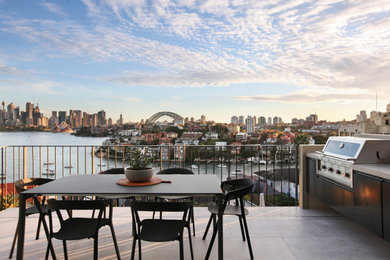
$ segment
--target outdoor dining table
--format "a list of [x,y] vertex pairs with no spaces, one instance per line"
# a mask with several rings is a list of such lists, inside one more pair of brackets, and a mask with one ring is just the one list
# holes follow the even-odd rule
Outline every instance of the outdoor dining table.
[[[118,185],[117,181],[125,176],[123,175],[77,175],[64,177],[32,189],[22,192],[19,199],[19,222],[17,254],[16,259],[20,260],[23,259],[24,249],[25,223],[26,200],[35,196],[100,196],[123,195],[123,197],[138,196],[214,196],[217,200],[218,210],[218,259],[223,259],[223,234],[222,205],[223,193],[220,187],[220,180],[214,175],[159,175],[158,177],[165,181],[170,181],[169,183],[165,182],[149,186],[130,187]],[[48,231],[45,221],[44,224],[46,235]]]

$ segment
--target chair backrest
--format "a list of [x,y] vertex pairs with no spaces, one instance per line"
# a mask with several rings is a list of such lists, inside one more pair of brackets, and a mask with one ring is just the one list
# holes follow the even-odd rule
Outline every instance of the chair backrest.
[[110,169],[100,172],[99,174],[124,174],[124,168],[114,168]]
[[221,183],[221,187],[225,192],[225,200],[227,201],[235,199],[241,199],[252,191],[254,183],[252,179],[237,179],[235,180],[231,180],[225,181]]
[[[60,200],[50,199],[47,201],[49,212],[49,216],[50,232],[53,233],[52,211],[56,211],[59,220],[62,227],[64,220],[60,210],[66,210],[70,219],[73,216],[69,212],[73,210],[99,210],[98,216],[97,228],[98,229],[104,212],[106,207],[110,205],[110,210],[109,217],[111,220],[112,216],[112,204],[111,200]],[[94,217],[90,217],[91,220]]]
[[186,221],[188,213],[193,204],[194,203],[190,201],[182,202],[147,202],[135,201],[131,201],[131,207],[133,220],[137,220],[133,222],[133,230],[137,229],[136,228],[136,224],[137,222],[138,226],[141,224],[141,220],[139,216],[139,211],[145,211],[152,212],[150,211],[172,212],[181,212],[183,213],[181,221]]
[[167,168],[169,169],[165,169],[157,173],[158,174],[183,174],[194,175],[194,171],[193,173],[191,170],[183,168]]
[[48,201],[48,205],[49,209],[54,210],[92,210],[105,209],[109,204],[110,206],[110,200],[61,200],[49,199]]
[[52,179],[42,178],[24,178],[26,179],[21,179],[15,182],[15,186],[17,193],[20,193],[27,190],[37,186],[42,185],[51,181],[53,181]]

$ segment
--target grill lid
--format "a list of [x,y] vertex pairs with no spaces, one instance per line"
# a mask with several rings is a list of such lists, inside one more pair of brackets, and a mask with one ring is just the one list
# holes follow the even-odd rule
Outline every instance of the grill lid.
[[323,153],[334,156],[339,158],[348,159],[357,159],[358,155],[363,147],[366,140],[366,139],[361,138],[343,137],[329,137],[329,138],[326,144],[323,149]]
[[357,137],[329,137],[327,142],[322,151],[323,154],[347,160],[352,160],[356,163],[390,163],[390,139],[369,138]]

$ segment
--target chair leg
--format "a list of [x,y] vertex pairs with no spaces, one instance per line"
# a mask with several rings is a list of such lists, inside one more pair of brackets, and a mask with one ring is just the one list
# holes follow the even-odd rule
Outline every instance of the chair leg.
[[195,227],[194,212],[194,207],[191,207],[191,219],[193,227],[193,236],[195,236]]
[[187,228],[188,228],[189,246],[190,245],[191,260],[194,260],[193,252],[192,241],[191,230],[190,223]]
[[96,234],[96,236],[94,238],[94,260],[98,260],[98,234]]
[[114,228],[112,223],[109,224],[111,231],[113,240],[116,253],[117,257],[118,260],[120,260],[121,259],[119,250],[117,242],[115,233]]
[[245,237],[244,230],[242,222],[242,220],[241,216],[238,216],[240,225],[241,232],[243,240],[244,241],[246,241]]
[[205,232],[203,236],[202,240],[205,240],[206,237],[210,226],[213,219],[213,214],[211,214],[207,225],[206,228]]
[[245,231],[247,239],[248,246],[251,259],[254,259],[251,245],[249,234],[248,228],[246,220],[245,213],[242,218],[243,219],[243,223],[245,228]]
[[136,243],[136,239],[137,238],[133,237],[132,249],[131,256],[131,260],[134,260],[135,252]]
[[139,251],[139,260],[142,260],[141,247],[141,239],[138,239]]
[[180,257],[180,260],[184,260],[183,244],[183,239],[181,238],[180,237],[179,242]]
[[[208,248],[207,253],[205,258],[206,260],[209,259],[209,255],[210,256],[213,245],[214,242],[217,234],[217,228],[215,228],[213,232],[212,239],[211,237],[210,243]],[[219,222],[216,222],[216,226],[217,224]]]
[[[51,243],[51,239],[49,239],[47,247],[45,256],[45,260],[48,260],[50,247]],[[54,259],[54,258],[52,255],[53,259]]]
[[65,260],[68,260],[67,247],[66,240],[62,240],[63,243],[64,257]]
[[13,258],[12,257],[16,242],[16,241],[18,234],[19,225],[17,224],[14,236],[13,242],[11,248],[10,254],[9,255],[9,259]]
[[36,240],[40,239],[39,238],[40,233],[40,229],[42,221],[43,216],[42,218],[41,214],[38,221],[38,224],[36,234]]

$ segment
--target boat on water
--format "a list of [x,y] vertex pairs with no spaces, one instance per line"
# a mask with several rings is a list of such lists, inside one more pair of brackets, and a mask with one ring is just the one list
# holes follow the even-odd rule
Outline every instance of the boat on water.
[[191,165],[191,168],[194,169],[198,169],[198,166],[196,165]]
[[43,165],[53,165],[55,163],[53,162],[44,162]]
[[42,171],[42,175],[49,175],[50,176],[55,175],[55,170],[53,169],[46,169],[43,173]]
[[69,169],[72,168],[74,167],[70,165],[67,165],[63,167]]
[[227,167],[226,164],[218,164],[217,167],[220,168],[226,168]]
[[98,164],[98,166],[102,166],[103,167],[107,165],[105,164]]

